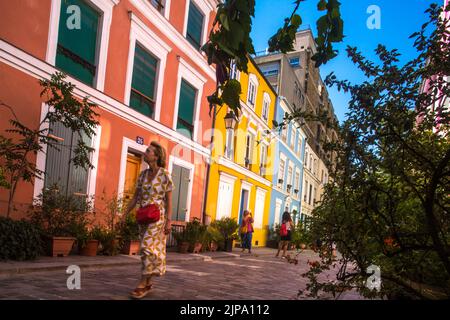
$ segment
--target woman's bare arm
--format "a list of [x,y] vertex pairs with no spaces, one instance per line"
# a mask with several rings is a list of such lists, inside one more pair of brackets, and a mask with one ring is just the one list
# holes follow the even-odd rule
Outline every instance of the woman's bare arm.
[[126,208],[124,216],[126,217],[133,209],[136,206],[138,198],[139,191],[137,187],[132,198],[128,204],[127,208]]

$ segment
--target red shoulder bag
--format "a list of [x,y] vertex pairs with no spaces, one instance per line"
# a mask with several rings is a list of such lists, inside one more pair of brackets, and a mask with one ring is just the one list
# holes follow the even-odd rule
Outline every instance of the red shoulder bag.
[[136,213],[136,219],[139,225],[140,224],[147,224],[156,222],[160,220],[160,211],[157,205],[155,204],[151,204],[144,207],[139,208]]
[[[136,212],[136,220],[138,224],[146,224],[158,222],[160,219],[160,212],[159,207],[155,204],[149,204],[149,205],[142,207],[139,208]],[[140,192],[142,196],[142,184],[141,186]]]

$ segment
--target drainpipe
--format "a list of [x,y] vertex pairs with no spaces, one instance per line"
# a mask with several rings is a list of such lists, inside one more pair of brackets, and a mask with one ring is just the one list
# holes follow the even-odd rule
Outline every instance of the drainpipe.
[[209,160],[207,164],[206,175],[206,180],[204,186],[205,186],[204,191],[204,197],[202,205],[202,213],[203,213],[201,222],[203,223],[201,224],[205,224],[206,214],[206,205],[208,193],[209,180],[211,163],[212,163],[212,147],[213,145],[216,115],[216,103],[215,105],[214,103],[213,108],[212,132],[211,136],[209,148],[210,149],[210,153]]

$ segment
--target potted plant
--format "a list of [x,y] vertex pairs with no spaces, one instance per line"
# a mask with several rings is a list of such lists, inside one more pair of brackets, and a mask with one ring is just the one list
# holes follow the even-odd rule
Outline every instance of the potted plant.
[[100,241],[99,252],[101,255],[105,255],[112,256],[117,255],[119,252],[120,240],[116,237],[118,236],[116,232],[100,226],[96,226],[92,232],[94,234],[93,238],[94,237]]
[[119,233],[121,237],[121,248],[122,246],[121,252],[122,254],[131,255],[135,255],[139,253],[140,245],[140,240],[139,227],[134,214],[129,214],[124,221],[120,224],[119,229]]
[[43,237],[46,244],[47,253],[51,256],[68,256],[77,237],[82,229],[86,227],[89,222],[88,215],[91,211],[91,203],[87,198],[71,195],[66,195],[55,185],[50,188],[43,191],[35,201],[30,213],[32,222],[36,225],[40,227],[43,232]]
[[185,233],[186,231],[187,241],[188,241],[190,245],[189,247],[189,251],[194,253],[198,253],[201,251],[206,231],[207,226],[203,225],[198,218],[194,218],[192,222],[188,222],[186,225]]
[[190,245],[189,240],[187,235],[186,230],[181,230],[183,231],[174,232],[173,235],[177,243],[179,253],[187,253]]
[[206,243],[208,246],[209,250],[213,252],[218,250],[219,244],[223,241],[223,237],[219,230],[217,228],[210,226],[207,227],[206,236]]
[[100,240],[96,239],[96,234],[86,228],[82,228],[77,236],[77,241],[80,255],[87,256],[96,256],[97,254],[98,249],[99,245],[99,241]]
[[239,238],[238,233],[239,224],[237,223],[235,218],[226,217],[221,219],[222,220],[217,220],[211,223],[211,226],[217,229],[222,234],[223,239],[219,245],[219,247],[228,252],[232,251],[234,240],[237,240]]

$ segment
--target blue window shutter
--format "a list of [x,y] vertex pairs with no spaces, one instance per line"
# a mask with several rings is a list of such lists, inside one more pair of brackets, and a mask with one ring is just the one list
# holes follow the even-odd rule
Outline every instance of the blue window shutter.
[[203,25],[204,17],[200,10],[196,6],[191,0],[190,2],[188,18],[187,33],[186,35],[187,39],[195,48],[200,49],[201,45],[201,40]]
[[131,87],[130,106],[137,111],[150,117],[153,117],[154,107],[154,95],[158,60],[137,44],[135,52],[132,81]]
[[[100,16],[98,12],[81,0],[62,0],[61,5],[58,38],[58,46],[56,58],[56,66],[74,77],[87,84],[92,85],[96,72],[96,51],[99,20]],[[72,5],[77,5],[80,9],[80,29],[68,29],[67,22],[73,13],[67,13],[67,8]]]
[[180,95],[179,100],[178,115],[177,130],[188,136],[188,137],[192,139],[193,131],[195,99],[196,99],[197,90],[194,88],[184,80],[182,80],[180,88]]

